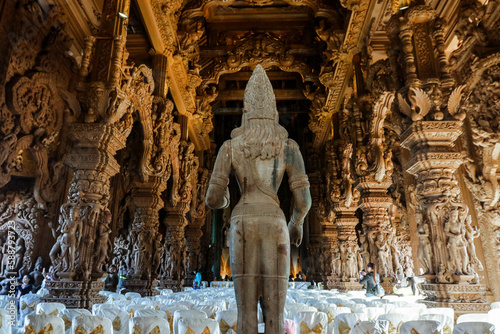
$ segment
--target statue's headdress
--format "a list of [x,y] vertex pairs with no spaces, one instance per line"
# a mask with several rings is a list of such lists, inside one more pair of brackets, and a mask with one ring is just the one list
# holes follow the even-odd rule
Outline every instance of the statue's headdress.
[[246,120],[255,119],[271,119],[278,122],[278,115],[275,97],[272,85],[265,71],[261,65],[257,65],[253,73],[246,86],[244,96],[243,124]]

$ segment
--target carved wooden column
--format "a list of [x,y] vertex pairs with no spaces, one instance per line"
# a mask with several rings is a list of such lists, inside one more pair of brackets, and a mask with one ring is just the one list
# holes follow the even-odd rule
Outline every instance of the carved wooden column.
[[192,286],[195,276],[194,271],[200,271],[202,263],[201,244],[201,239],[203,235],[202,227],[204,226],[206,219],[207,212],[205,204],[205,197],[207,189],[209,177],[209,170],[204,168],[199,168],[198,173],[196,187],[196,192],[191,204],[191,218],[186,229],[185,234],[187,250],[186,259],[186,274],[185,285]]
[[[393,16],[387,26],[387,31],[393,43],[402,43],[406,53],[411,53],[415,63],[415,69],[407,56],[405,67],[400,70],[407,75],[405,85],[399,90],[398,99],[399,111],[408,118],[401,119],[405,129],[401,136],[401,145],[409,150],[411,157],[406,166],[406,171],[417,178],[416,192],[418,199],[418,206],[415,215],[418,224],[419,244],[418,248],[419,259],[426,272],[427,283],[421,286],[427,295],[425,302],[428,306],[438,306],[453,307],[456,315],[472,311],[487,311],[486,296],[486,286],[481,284],[478,272],[483,268],[475,253],[474,239],[478,236],[473,226],[473,219],[466,204],[455,172],[463,162],[463,155],[454,148],[455,143],[461,134],[465,112],[459,108],[464,86],[457,86],[449,74],[449,68],[443,53],[444,20],[438,18],[435,10],[423,4],[412,4],[407,10],[399,12]],[[411,30],[411,37],[407,38],[402,35],[405,30]],[[408,65],[413,69],[408,72]],[[411,42],[412,48],[408,47]]]
[[163,205],[161,198],[161,192],[165,189],[166,185],[165,180],[161,177],[154,177],[150,176],[147,182],[134,182],[132,198],[132,202],[135,206],[135,210],[134,217],[130,231],[130,239],[132,243],[132,251],[129,255],[130,271],[130,278],[124,281],[125,288],[124,292],[137,292],[144,296],[152,296],[157,294],[157,289],[156,291],[158,271],[161,264],[161,258],[163,250],[162,236],[158,232],[159,220],[159,216],[158,212]]
[[[337,241],[333,249],[330,265],[332,274],[328,281],[328,286],[332,288],[337,288],[342,291],[362,289],[362,286],[358,283],[359,277],[359,252],[358,239],[355,230],[355,228],[359,221],[355,214],[358,207],[357,201],[358,195],[357,191],[352,187],[352,174],[353,170],[351,162],[352,156],[352,146],[349,136],[344,132],[341,136],[341,140],[333,140],[327,143],[326,149],[327,171],[327,192],[335,217],[334,224],[336,228]],[[341,127],[347,125],[341,122]]]
[[[103,262],[107,256],[110,230],[111,213],[107,207],[109,199],[109,182],[111,177],[119,172],[119,166],[113,156],[117,151],[125,146],[128,133],[123,133],[119,125],[99,124],[72,124],[69,128],[70,136],[75,142],[75,147],[66,159],[66,163],[73,169],[74,175],[72,179],[67,202],[61,207],[60,226],[61,233],[50,253],[53,266],[51,272],[53,279],[46,282],[46,287],[49,291],[49,295],[44,297],[44,301],[57,302],[62,302],[69,307],[82,308],[90,308],[94,302],[102,302],[102,297],[97,294],[105,285],[100,279],[104,274],[101,269]],[[123,128],[131,130],[131,125]]]
[[181,141],[179,148],[178,163],[178,176],[174,177],[170,198],[165,204],[167,215],[163,223],[167,226],[164,251],[162,275],[160,281],[160,287],[179,291],[183,285],[186,274],[186,258],[187,248],[184,230],[188,223],[186,215],[191,208],[191,203],[196,184],[198,167],[198,158],[194,156],[194,144]]

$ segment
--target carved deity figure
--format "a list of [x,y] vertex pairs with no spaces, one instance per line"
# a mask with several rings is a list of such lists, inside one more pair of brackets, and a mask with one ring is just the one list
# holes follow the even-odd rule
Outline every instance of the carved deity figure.
[[389,277],[391,274],[390,265],[391,267],[390,261],[391,263],[390,254],[390,249],[387,238],[384,238],[384,233],[379,233],[375,241],[375,245],[378,250],[378,260],[379,268],[380,272],[383,277]]
[[465,222],[460,217],[459,207],[454,206],[450,208],[447,221],[444,226],[445,233],[448,238],[447,242],[447,246],[449,253],[449,264],[455,274],[466,274],[468,270],[469,261],[467,252],[467,248],[465,236]]
[[[266,333],[285,333],[283,315],[290,269],[290,242],[297,246],[301,244],[303,220],[311,205],[311,197],[303,160],[299,147],[294,141],[289,139],[286,131],[278,122],[278,114],[272,86],[263,68],[258,64],[245,89],[242,125],[231,133],[232,139],[225,142],[219,151],[209,185],[206,202],[209,207],[215,209],[227,207],[229,203],[228,185],[230,172],[234,168],[242,195],[231,216],[231,226],[229,231],[231,268],[234,281],[238,310],[237,333],[256,333],[258,329],[257,312],[257,304],[261,296],[263,311],[266,315],[265,319]],[[285,217],[280,207],[277,192],[286,170],[288,175],[290,188],[294,196],[293,214],[287,228]]]
[[158,233],[155,238],[154,241],[152,264],[152,276],[155,277],[157,276],[158,270],[161,264],[161,259],[163,255],[162,235]]
[[417,223],[417,228],[419,241],[418,244],[417,257],[421,264],[425,273],[433,274],[432,263],[432,249],[430,241],[430,236],[429,225],[423,222],[423,217],[421,212],[415,212],[415,219]]
[[51,260],[56,272],[64,271],[69,272],[73,271],[76,249],[80,243],[82,232],[82,221],[80,217],[80,209],[78,205],[73,203],[67,203],[61,207],[61,215],[58,230],[60,230],[60,234],[57,239],[49,254]]
[[108,256],[108,252],[111,246],[110,236],[111,232],[109,225],[111,223],[112,215],[110,210],[106,208],[106,209],[102,211],[102,220],[99,224],[98,227],[97,242],[95,248],[95,259],[94,264],[96,272],[101,272],[102,268],[101,264],[103,264],[105,260]]

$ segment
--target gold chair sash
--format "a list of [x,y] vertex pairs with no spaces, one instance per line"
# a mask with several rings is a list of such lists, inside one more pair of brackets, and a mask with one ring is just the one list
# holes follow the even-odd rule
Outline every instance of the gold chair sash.
[[447,324],[445,324],[443,330],[443,334],[452,334],[452,330],[450,326]]
[[131,309],[129,311],[129,317],[132,318],[134,317],[134,311],[135,310]]
[[[133,330],[131,334],[144,334],[140,328],[136,325],[134,325]],[[145,334],[160,334],[160,330],[159,326],[156,326],[148,333]]]
[[331,311],[327,311],[326,313],[328,318],[328,323],[330,323],[334,321],[335,317]]
[[348,324],[343,321],[339,321],[339,325],[338,328],[339,334],[349,334],[351,329]]
[[34,329],[31,324],[28,324],[25,329],[25,334],[52,334],[53,332],[53,327],[51,323],[50,323],[44,327],[41,331],[37,332]]
[[173,333],[173,318],[171,314],[168,310],[165,310],[166,316],[167,314],[167,319],[169,323],[170,331],[170,333]]
[[[414,328],[413,327],[410,333],[413,334],[421,334]],[[439,334],[439,331],[437,330],[433,333],[431,334]],[[424,334],[426,333],[421,333]]]
[[395,327],[392,322],[389,322],[389,329],[388,333],[391,334],[397,334],[399,333],[398,328]]
[[237,322],[236,322],[231,326],[229,326],[227,322],[223,319],[221,319],[219,323],[219,327],[220,327],[221,334],[226,334],[226,332],[230,329],[231,329],[236,332],[237,330]]
[[[188,326],[185,334],[195,334],[195,332]],[[210,330],[209,330],[208,326],[206,327],[205,328],[201,334],[211,334]]]
[[[103,334],[103,327],[104,326],[100,325],[98,326],[92,330],[90,334]],[[82,326],[78,325],[75,330],[75,334],[88,334],[83,328]]]
[[27,306],[30,311],[34,311],[36,306],[36,301],[34,301],[29,304],[25,303],[27,302],[22,301],[21,304],[21,310],[24,310]]
[[71,328],[72,322],[66,315],[64,315],[61,317],[64,322],[65,326],[65,331],[66,331]]
[[300,324],[300,334],[309,334],[311,333],[322,334],[324,333],[324,329],[321,323],[319,323],[311,329],[307,325],[303,320]]
[[121,320],[119,316],[117,316],[112,322],[114,332],[115,331],[120,331],[121,329]]

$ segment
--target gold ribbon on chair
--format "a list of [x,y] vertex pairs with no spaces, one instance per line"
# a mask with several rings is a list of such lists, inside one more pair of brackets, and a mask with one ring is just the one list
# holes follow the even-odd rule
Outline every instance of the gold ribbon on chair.
[[[57,316],[59,312],[58,309],[53,310],[50,314],[49,312],[49,315]],[[38,314],[42,315],[46,315],[46,314],[43,310],[39,310]]]
[[398,334],[398,329],[394,326],[392,322],[389,322],[389,326],[388,331],[389,334]]
[[[136,325],[134,325],[133,330],[131,334],[144,334],[140,328]],[[160,334],[160,330],[159,326],[155,326],[149,333],[146,334]],[[76,332],[75,334],[77,334]]]
[[237,330],[237,322],[236,322],[231,326],[223,319],[221,319],[219,323],[220,331],[221,329],[221,334],[226,334],[226,332],[230,329],[231,329],[236,332]]
[[117,316],[112,322],[113,330],[116,331],[120,331],[121,329],[121,320],[119,316]]
[[443,330],[443,334],[452,334],[452,330],[450,326],[447,324],[445,324]]
[[129,317],[132,318],[134,317],[134,310],[132,309],[130,309],[128,313],[129,313]]
[[25,303],[27,302],[22,301],[21,304],[21,310],[24,310],[27,306],[30,311],[34,311],[36,306],[36,301],[34,301],[29,304]]
[[[195,334],[195,332],[188,326],[185,334]],[[208,326],[206,327],[205,328],[201,334],[211,334],[210,330],[209,330]]]
[[328,323],[329,323],[333,322],[335,317],[331,311],[327,311],[326,313],[328,318]]
[[25,329],[25,334],[52,334],[53,332],[53,327],[51,323],[50,323],[44,327],[41,331],[37,332],[34,329],[31,324],[28,324]]
[[61,317],[64,322],[65,326],[65,331],[66,331],[71,328],[72,322],[66,315],[64,315]]
[[[103,327],[104,326],[100,325],[98,326],[92,330],[90,334],[103,334]],[[88,334],[83,328],[82,326],[78,325],[75,330],[75,334]]]
[[338,330],[339,334],[349,334],[351,329],[344,321],[339,321],[339,323]]
[[173,333],[173,318],[171,314],[168,310],[165,310],[166,316],[167,314],[167,319],[169,323],[170,331],[170,333]]
[[303,320],[300,324],[300,334],[309,334],[311,333],[322,334],[325,332],[321,323],[319,323],[311,329],[307,325]]
[[[414,328],[413,327],[410,333],[411,334],[421,334]],[[439,334],[439,331],[437,330],[432,333],[433,334]]]

